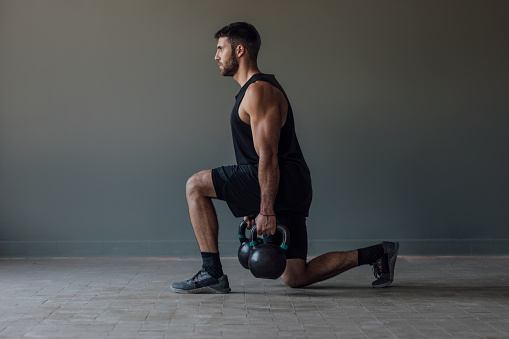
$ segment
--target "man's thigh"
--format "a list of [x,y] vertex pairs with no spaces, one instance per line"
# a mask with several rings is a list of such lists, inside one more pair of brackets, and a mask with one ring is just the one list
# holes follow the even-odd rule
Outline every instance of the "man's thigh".
[[258,213],[260,206],[260,188],[258,180],[257,168],[253,165],[234,165],[219,167],[211,170],[211,175],[217,198],[226,202],[235,217],[241,217]]

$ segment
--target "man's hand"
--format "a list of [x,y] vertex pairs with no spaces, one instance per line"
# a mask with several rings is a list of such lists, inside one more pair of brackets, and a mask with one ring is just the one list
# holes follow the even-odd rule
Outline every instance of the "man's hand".
[[250,230],[255,224],[255,219],[256,215],[251,215],[249,216],[245,216],[244,219],[244,223],[245,221],[247,225],[247,229]]
[[270,216],[266,216],[259,214],[258,215],[255,220],[256,226],[257,226],[256,233],[259,235],[274,235],[276,231],[276,218],[274,215]]

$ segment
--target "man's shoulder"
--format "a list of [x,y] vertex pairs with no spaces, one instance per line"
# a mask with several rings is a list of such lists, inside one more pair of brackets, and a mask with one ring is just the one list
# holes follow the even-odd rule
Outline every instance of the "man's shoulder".
[[261,80],[259,80],[252,83],[247,89],[245,93],[244,100],[251,103],[277,101],[281,99],[281,91],[277,88],[268,82]]
[[264,94],[267,92],[271,92],[275,90],[277,90],[277,88],[268,82],[263,80],[258,80],[249,85],[249,86],[246,91],[246,94],[250,93],[252,95],[260,94]]

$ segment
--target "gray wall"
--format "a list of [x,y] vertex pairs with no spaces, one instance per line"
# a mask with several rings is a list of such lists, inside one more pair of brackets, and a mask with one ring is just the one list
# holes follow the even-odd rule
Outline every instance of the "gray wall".
[[[247,20],[259,28],[263,42],[259,61],[263,72],[276,74],[289,96],[296,114],[297,131],[313,175],[315,197],[309,220],[310,254],[315,255],[327,250],[346,250],[384,239],[400,239],[403,254],[509,254],[509,186],[508,127],[509,53],[508,2],[504,1],[313,1],[101,1],[13,1],[0,0],[0,257],[53,256],[194,256],[199,254],[187,214],[184,182],[198,170],[234,163],[228,119],[238,85],[230,78],[222,78],[214,61],[215,41],[212,34],[228,22]],[[218,202],[221,254],[236,255],[236,230],[239,220],[232,217],[224,203]]]

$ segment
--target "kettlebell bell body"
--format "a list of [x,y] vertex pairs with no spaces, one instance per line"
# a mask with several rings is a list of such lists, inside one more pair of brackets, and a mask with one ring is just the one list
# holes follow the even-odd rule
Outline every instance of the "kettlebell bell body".
[[238,236],[240,243],[240,245],[238,251],[238,259],[240,263],[245,269],[249,269],[248,262],[249,257],[251,249],[250,242],[250,240],[245,236],[245,232],[247,227],[247,223],[243,220],[239,226],[238,232]]
[[251,229],[251,249],[248,260],[248,266],[251,272],[256,278],[273,279],[277,279],[284,273],[286,266],[286,258],[285,254],[289,244],[289,232],[286,226],[279,224],[277,226],[277,232],[282,233],[282,242],[280,246],[268,243],[266,244],[261,243],[257,240],[256,225]]

